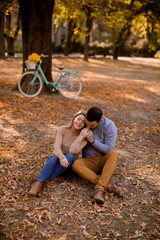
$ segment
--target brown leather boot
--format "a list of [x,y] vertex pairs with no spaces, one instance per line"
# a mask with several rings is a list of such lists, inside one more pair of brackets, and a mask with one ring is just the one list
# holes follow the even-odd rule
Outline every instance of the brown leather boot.
[[103,204],[105,200],[104,195],[104,193],[102,189],[98,188],[96,189],[95,189],[91,195],[97,203],[102,204]]
[[115,184],[110,184],[108,188],[108,192],[113,193],[122,198],[123,198],[123,192],[121,188],[116,186]]
[[31,195],[35,196],[40,192],[42,185],[42,183],[38,181],[34,183],[31,188],[29,192],[27,192]]

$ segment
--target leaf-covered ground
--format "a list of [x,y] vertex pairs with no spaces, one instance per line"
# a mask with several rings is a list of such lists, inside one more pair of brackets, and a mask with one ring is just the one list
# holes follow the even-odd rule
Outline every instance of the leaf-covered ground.
[[[39,96],[34,98],[25,98],[19,93],[11,90],[15,85],[21,74],[22,58],[10,58],[6,60],[0,60],[0,179],[0,239],[26,240],[37,239],[51,240],[58,239],[68,240],[95,239],[109,240],[116,239],[123,240],[138,239],[147,240],[160,239],[160,211],[159,207],[160,201],[159,189],[160,179],[159,151],[160,141],[160,62],[143,59],[136,60],[132,59],[114,61],[110,59],[90,59],[88,63],[84,62],[81,58],[53,58],[53,73],[55,77],[57,69],[54,64],[64,64],[69,69],[78,69],[83,82],[83,89],[79,97],[75,99],[66,99],[58,93],[47,94],[43,93]],[[43,191],[36,197],[29,197],[27,193],[31,185],[37,178],[48,156],[52,155],[57,127],[68,122],[71,116],[80,109],[87,109],[95,105],[103,109],[104,115],[110,118],[116,123],[118,130],[118,137],[116,148],[120,154],[119,164],[116,171],[111,180],[123,188],[125,192],[125,199],[120,199],[114,195],[106,192],[106,200],[103,206],[98,205],[91,200],[90,195],[93,189],[93,185],[70,173],[59,177],[44,186]]]

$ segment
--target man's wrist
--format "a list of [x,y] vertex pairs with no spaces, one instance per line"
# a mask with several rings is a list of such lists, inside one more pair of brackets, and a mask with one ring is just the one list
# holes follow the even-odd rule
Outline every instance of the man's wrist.
[[92,142],[93,145],[95,142],[95,137]]

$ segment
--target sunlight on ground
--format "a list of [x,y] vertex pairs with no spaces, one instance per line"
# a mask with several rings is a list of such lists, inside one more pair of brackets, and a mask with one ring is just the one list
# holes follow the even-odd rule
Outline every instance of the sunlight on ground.
[[124,97],[130,99],[134,100],[135,101],[143,103],[147,103],[147,101],[145,101],[145,100],[138,97],[132,96],[134,95],[126,94],[125,93]]
[[[94,100],[95,103],[101,101],[99,102],[109,103],[109,95],[113,95],[119,97],[119,102],[124,100],[124,99],[142,103],[148,103],[147,99],[146,101],[147,92],[153,93],[155,95],[159,95],[160,91],[158,87],[159,73],[159,69],[157,68],[151,69],[152,67],[141,66],[142,63],[147,64],[155,64],[156,67],[160,60],[159,59],[139,58],[118,58],[121,60],[117,61],[111,59],[103,58],[89,58],[89,62],[85,62],[82,58],[67,58],[63,56],[61,58],[52,58],[52,67],[53,81],[55,81],[58,70],[56,64],[64,65],[66,70],[73,70],[77,69],[82,80],[82,91],[80,95],[81,99],[85,99]],[[9,58],[6,60],[0,60],[0,88],[4,90],[8,88],[12,88],[17,82],[21,73],[22,62],[22,58]],[[129,88],[129,84],[132,84],[132,87],[136,93],[136,95],[131,93]],[[146,95],[142,96],[142,91],[138,90],[142,89]],[[153,75],[151,73],[154,69],[154,79],[152,79]],[[137,64],[131,65],[131,63],[136,61]],[[9,94],[18,94],[16,92]],[[89,85],[91,81],[93,84]],[[35,100],[38,98],[34,98]]]
[[95,81],[98,77],[98,79],[103,79],[101,80],[105,79],[107,82],[107,79],[111,80],[111,77],[107,76],[106,74],[98,73],[93,73],[89,71],[87,72],[86,70],[85,73],[83,75],[83,81],[89,81],[87,80],[91,81]]
[[5,128],[1,123],[0,126],[0,130],[3,130],[4,131],[4,135],[2,132],[3,137],[7,137],[11,135],[14,136],[20,136],[20,135],[17,131],[10,127],[9,128]]
[[157,93],[155,94],[160,95],[160,86],[159,88],[157,87],[158,88],[154,87],[155,88],[152,87],[148,89],[146,87],[146,89],[153,93]]
[[149,58],[133,57],[118,57],[118,59],[124,61],[128,61],[134,64],[139,64],[153,66],[160,67],[160,59],[153,58]]

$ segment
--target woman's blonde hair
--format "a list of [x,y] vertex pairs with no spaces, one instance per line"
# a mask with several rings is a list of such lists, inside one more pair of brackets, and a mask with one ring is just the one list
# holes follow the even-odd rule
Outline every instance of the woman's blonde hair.
[[73,124],[74,119],[78,116],[81,115],[87,116],[86,115],[87,112],[83,110],[81,110],[79,111],[75,114],[74,115],[69,123],[66,127],[69,128],[71,128]]

